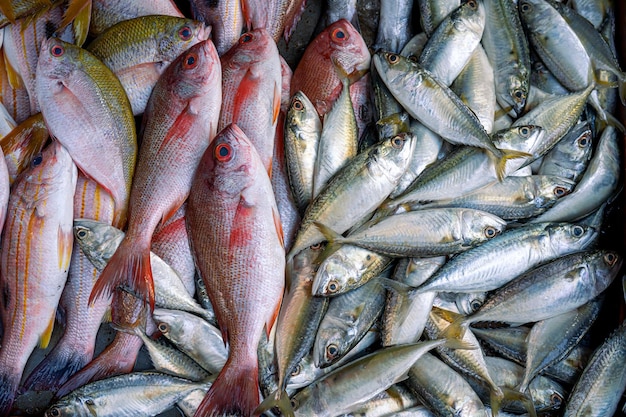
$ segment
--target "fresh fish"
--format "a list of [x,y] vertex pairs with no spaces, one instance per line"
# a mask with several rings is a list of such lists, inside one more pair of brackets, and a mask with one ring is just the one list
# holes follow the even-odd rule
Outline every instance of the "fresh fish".
[[373,46],[373,50],[382,50],[395,53],[399,53],[412,36],[411,29],[411,21],[413,2],[405,0],[399,1],[381,0],[379,23],[376,41]]
[[319,19],[316,27],[315,34],[319,34],[322,30],[331,24],[341,19],[349,21],[358,31],[360,27],[357,10],[357,0],[327,0],[325,3],[325,9]]
[[329,183],[308,207],[303,217],[294,245],[287,255],[289,259],[305,248],[323,241],[324,237],[315,225],[316,222],[328,227],[338,233],[343,233],[358,222],[362,218],[372,213],[396,186],[407,165],[409,158],[415,148],[415,141],[413,135],[401,134],[371,147],[366,151],[360,153],[351,160]]
[[626,326],[623,322],[594,352],[580,378],[570,393],[563,415],[567,417],[584,415],[589,416],[600,416],[613,415],[620,402],[622,394],[626,388],[626,370],[623,365],[626,360]]
[[594,0],[593,1],[587,0],[573,0],[570,4],[575,11],[592,23],[595,28],[600,28],[608,14],[612,13],[613,1],[611,0],[604,0],[600,1]]
[[[4,65],[0,65],[0,84],[1,88],[0,95],[1,102],[6,109],[9,115],[15,122],[20,123],[27,119],[31,115],[30,104],[30,99],[24,83],[20,83],[20,85],[14,87],[8,73],[7,69]],[[4,34],[4,28],[0,32],[0,33]],[[11,72],[12,76],[15,72]]]
[[506,222],[494,215],[478,210],[462,208],[443,208],[441,209],[426,209],[392,215],[382,219],[371,225],[366,224],[358,231],[343,237],[319,224],[318,226],[325,234],[328,241],[332,244],[352,244],[387,256],[398,257],[428,257],[450,255],[464,251],[476,246],[485,241],[493,238],[505,229]]
[[0,27],[4,27],[7,23],[15,23],[16,19],[18,19],[45,9],[52,5],[50,0],[14,0],[3,3],[0,7]]
[[[187,224],[198,270],[205,283],[224,339],[231,349],[228,360],[198,409],[197,415],[214,415],[218,413],[232,413],[248,417],[259,404],[257,347],[264,331],[269,332],[277,316],[284,287],[285,258],[279,217],[274,199],[269,178],[259,156],[243,131],[235,125],[229,125],[218,134],[203,156],[193,182],[187,208]],[[252,263],[254,268],[243,267]]]
[[192,392],[176,403],[177,408],[183,413],[185,417],[193,417],[206,393],[211,386],[207,383],[204,388],[198,389]]
[[479,44],[485,27],[485,9],[481,2],[474,0],[469,0],[450,13],[437,27],[430,36],[417,62],[424,69],[443,84],[449,87],[467,65]]
[[0,351],[0,386],[4,387],[0,393],[0,415],[8,416],[27,361],[36,346],[47,347],[54,325],[56,309],[68,274],[73,240],[71,229],[73,214],[73,200],[77,177],[77,170],[69,154],[59,142],[53,142],[15,182],[9,201],[2,243],[0,275],[3,295],[0,306],[3,330],[2,347]]
[[109,293],[119,285],[127,285],[154,308],[154,288],[150,258],[150,251],[152,236],[158,224],[163,223],[173,216],[187,198],[194,173],[205,150],[216,133],[221,101],[220,88],[220,62],[215,48],[209,39],[195,45],[175,60],[158,80],[147,104],[142,129],[142,144],[137,163],[137,173],[132,184],[129,206],[129,224],[124,239],[103,270],[92,292],[92,300]]
[[37,113],[22,122],[0,140],[0,144],[3,152],[8,171],[10,183],[13,184],[18,175],[30,165],[35,157],[39,155],[43,149],[49,137],[48,131],[46,127],[41,113]]
[[400,384],[394,384],[386,390],[375,396],[363,403],[359,403],[350,408],[348,413],[341,415],[341,417],[376,417],[394,415],[405,409],[418,405],[420,402],[412,392],[407,388]]
[[578,182],[585,171],[587,167],[592,154],[592,133],[588,123],[579,123],[572,128],[542,159],[541,164],[538,170],[538,174],[549,175],[556,175]]
[[484,4],[486,12],[486,24],[482,40],[482,44],[493,67],[496,86],[496,95],[497,101],[504,111],[514,117],[521,115],[524,111],[530,88],[531,60],[528,41],[524,33],[516,4],[506,0],[485,0]]
[[156,372],[136,372],[126,375],[122,375],[95,382],[84,386],[61,398],[46,411],[45,417],[55,417],[68,415],[75,416],[117,416],[156,415],[172,407],[177,402],[193,391],[211,382],[193,382],[185,379]]
[[[111,299],[103,299],[91,306],[88,301],[91,290],[100,273],[82,251],[76,238],[74,244],[67,281],[59,302],[59,307],[63,312],[65,326],[62,336],[52,349],[30,374],[22,384],[22,390],[45,391],[55,392],[75,373],[91,361],[95,352],[98,331],[106,313],[110,307]],[[93,181],[88,179],[79,173],[75,192],[73,212],[75,217],[90,218],[110,224],[113,219],[114,205],[111,196]]]
[[[213,311],[202,308],[189,294],[180,278],[170,266],[154,254],[150,252],[150,260],[155,286],[155,301],[158,306],[165,308],[177,309],[194,313],[202,317],[209,322],[215,322]],[[113,255],[118,249],[125,236],[124,232],[108,224],[87,219],[76,218],[74,222],[74,232],[76,239],[82,250],[96,268],[101,272],[106,266]]]
[[613,196],[617,189],[620,169],[620,154],[617,130],[608,125],[602,133],[591,160],[580,181],[569,195],[562,198],[551,208],[532,221],[538,222],[547,221],[573,221],[592,213]]
[[[370,69],[371,57],[363,38],[347,20],[342,19],[330,25],[315,38],[311,42],[307,47],[294,72],[291,85],[291,96],[300,90],[310,99],[321,118],[328,111],[341,92],[342,86],[336,67],[341,68],[344,73],[357,75]],[[311,76],[310,68],[316,68],[315,75]],[[354,96],[351,101],[355,102]]]
[[294,199],[302,215],[312,198],[313,190],[314,169],[322,125],[314,106],[303,92],[299,91],[292,96],[286,118],[285,135],[285,155],[287,163],[287,170]]
[[115,204],[114,226],[125,227],[131,183],[134,171],[137,150],[136,129],[129,102],[117,77],[101,62],[95,56],[83,49],[55,38],[51,38],[43,41],[37,67],[37,94],[43,117],[50,134],[66,147],[76,165],[87,176],[93,179],[113,197]]
[[276,0],[268,2],[261,2],[257,0],[242,0],[242,7],[247,29],[252,29],[265,28],[277,44],[282,36],[287,43],[305,8],[305,0],[292,1],[282,0]]
[[128,97],[134,115],[139,115],[143,113],[151,93],[158,79],[172,62],[181,54],[192,46],[209,38],[210,31],[203,23],[180,17],[160,15],[142,16],[120,22],[106,30],[87,45],[86,49],[103,62],[119,79]]
[[[447,262],[416,290],[417,293],[431,291],[470,292],[495,290],[525,272],[534,267],[567,254],[583,250],[591,244],[597,235],[597,230],[582,225],[566,223],[542,223],[518,228],[510,229],[477,247],[461,253]],[[500,261],[507,258],[506,264]]]
[[163,0],[147,2],[128,2],[120,0],[92,0],[92,10],[89,28],[89,32],[92,36],[96,37],[112,26],[122,21],[131,19],[142,16],[155,15],[167,15],[182,18],[183,15],[173,0]]
[[190,1],[191,11],[193,18],[205,23],[211,27],[212,38],[219,55],[223,55],[227,51],[236,44],[242,32],[244,26],[244,22],[241,2],[237,0],[220,0],[213,2],[208,2],[205,0],[194,0]]
[[[399,55],[387,53],[379,53],[374,56],[374,63],[377,69],[382,76],[383,81],[409,114],[446,140],[452,143],[472,146],[487,150],[498,160],[497,171],[498,178],[503,178],[507,160],[530,156],[525,153],[508,149],[500,149],[496,147],[478,119],[454,93],[419,65]],[[418,104],[425,101],[431,103],[430,107],[425,107]]]
[[557,175],[531,175],[529,176],[510,176],[505,178],[500,182],[496,181],[456,198],[441,200],[415,207],[421,209],[427,209],[447,207],[465,207],[484,211],[500,217],[505,220],[519,220],[537,216],[553,206],[557,201],[571,192],[575,186],[574,182]]
[[212,374],[218,373],[226,362],[228,355],[228,350],[225,345],[220,332],[217,328],[205,320],[193,314],[179,310],[171,310],[155,308],[153,315],[158,331],[206,370]]
[[460,0],[418,0],[417,3],[419,7],[420,20],[421,26],[427,36],[430,36],[436,29],[441,22],[454,10],[458,8],[461,4]]
[[263,27],[243,34],[237,43],[228,52],[221,56],[223,97],[217,130],[220,131],[232,123],[236,124],[246,135],[254,145],[267,171],[271,173],[272,158],[274,153],[274,142],[281,102],[282,86],[281,66],[278,49],[268,32]]

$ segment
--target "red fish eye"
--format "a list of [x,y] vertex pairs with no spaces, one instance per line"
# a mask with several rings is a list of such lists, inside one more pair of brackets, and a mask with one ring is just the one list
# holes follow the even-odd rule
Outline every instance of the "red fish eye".
[[339,28],[338,28],[334,30],[331,35],[332,39],[338,41],[344,41],[348,39],[348,36],[345,31]]
[[239,42],[241,43],[239,44],[247,43],[253,40],[254,36],[250,33],[246,33],[241,36]]
[[65,51],[63,47],[60,45],[54,45],[50,50],[51,54],[56,57],[59,57],[63,55]]
[[198,57],[196,53],[191,53],[186,56],[186,57],[183,62],[183,67],[186,69],[190,69],[196,67],[198,61]]
[[220,162],[227,162],[231,160],[232,158],[232,150],[231,146],[225,143],[223,143],[216,146],[214,155],[216,159]]
[[185,26],[178,31],[179,35],[182,40],[188,40],[192,37],[193,33],[191,29],[187,26]]

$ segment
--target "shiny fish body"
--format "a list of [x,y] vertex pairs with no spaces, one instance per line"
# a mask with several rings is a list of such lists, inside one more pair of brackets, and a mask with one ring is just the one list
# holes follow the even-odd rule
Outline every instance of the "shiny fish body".
[[242,32],[244,24],[244,19],[241,2],[234,0],[222,0],[208,3],[204,0],[190,0],[191,11],[194,19],[204,22],[211,27],[212,37],[219,55],[226,53],[230,48],[236,44]]
[[495,84],[497,101],[505,111],[513,116],[518,116],[523,113],[530,88],[530,81],[531,65],[528,41],[524,34],[516,5],[512,2],[505,0],[485,0],[485,6],[487,18],[482,43],[494,70]]
[[0,393],[0,415],[8,415],[27,360],[37,344],[44,347],[49,343],[55,318],[55,313],[69,269],[73,240],[71,225],[73,214],[73,200],[77,177],[77,170],[68,152],[57,142],[53,142],[43,153],[40,159],[17,179],[10,197],[2,243],[1,261],[2,269],[0,273],[4,296],[1,304],[3,332],[2,345],[0,352],[0,385],[3,389]]
[[126,417],[141,415],[156,415],[170,408],[177,402],[193,391],[208,383],[197,383],[181,378],[154,372],[138,372],[125,375],[121,375],[86,385],[61,398],[47,410],[45,417],[52,417],[69,415],[79,417],[97,416]]
[[464,251],[498,235],[504,228],[507,222],[494,215],[478,210],[462,208],[443,208],[441,209],[426,209],[397,214],[384,218],[369,227],[365,227],[345,238],[336,237],[335,242],[356,245],[388,256],[401,257],[428,257],[448,255]]
[[322,128],[321,122],[313,104],[303,92],[299,91],[292,96],[285,123],[285,154],[289,179],[295,201],[302,215],[312,199],[313,189],[314,168],[317,155],[317,151]]
[[423,29],[426,35],[430,36],[444,18],[461,5],[460,0],[418,0],[417,3],[419,7],[421,21],[420,22]]
[[184,17],[172,0],[163,0],[148,2],[137,2],[129,3],[122,0],[92,0],[92,10],[89,31],[92,36],[97,36],[113,25],[122,21],[142,16],[155,15],[166,15],[178,17]]
[[419,58],[418,63],[421,67],[429,72],[444,85],[449,86],[458,76],[469,61],[480,42],[485,25],[485,9],[481,2],[472,0],[465,3],[448,15],[438,26],[429,38]]
[[465,207],[485,211],[500,217],[505,220],[514,220],[525,219],[539,215],[552,206],[562,197],[571,192],[575,186],[575,183],[560,176],[550,175],[533,175],[521,177],[513,176],[506,177],[500,182],[496,181],[457,198],[441,200],[415,207],[417,209],[427,209],[441,207]]
[[[613,251],[594,250],[573,253],[544,264],[520,276],[495,292],[478,311],[461,320],[466,324],[480,321],[497,321],[515,324],[539,321],[577,308],[592,299],[607,288],[612,281],[622,263],[621,257]],[[533,301],[544,297],[552,302],[546,304]]]
[[622,394],[626,388],[626,369],[623,365],[626,361],[626,326],[623,322],[594,352],[581,377],[573,388],[563,415],[567,417],[576,416],[602,416],[611,415],[616,411]]
[[203,23],[180,17],[160,15],[153,15],[124,20],[109,28],[88,44],[86,48],[117,75],[130,101],[133,114],[138,115],[143,113],[151,93],[159,77],[176,57],[195,44],[207,39],[210,33]]
[[591,129],[587,123],[580,123],[572,128],[543,158],[540,166],[538,170],[538,174],[556,175],[578,182],[585,171],[588,165],[592,155],[592,142],[593,142]]
[[[597,235],[597,231],[589,227],[566,223],[542,223],[506,231],[481,245],[460,254],[449,261],[423,284],[418,288],[417,292],[432,291],[446,291],[461,292],[490,291],[500,287],[531,268],[569,253],[579,251],[587,247]],[[501,259],[507,259],[507,263],[502,263]]]
[[320,223],[341,234],[354,225],[362,218],[372,213],[396,186],[407,165],[415,146],[414,137],[401,134],[371,147],[366,151],[360,153],[351,160],[329,183],[308,207],[304,215],[293,246],[287,255],[289,259],[302,250],[307,247],[323,241],[324,237],[313,222]]
[[228,355],[228,350],[224,343],[220,330],[205,320],[193,314],[179,310],[155,308],[153,315],[157,328],[164,336],[201,366],[212,374],[218,373],[226,362]]
[[405,0],[398,1],[388,0],[381,0],[380,14],[378,30],[374,47],[375,51],[379,49],[396,53],[398,54],[411,37],[411,17],[413,2]]

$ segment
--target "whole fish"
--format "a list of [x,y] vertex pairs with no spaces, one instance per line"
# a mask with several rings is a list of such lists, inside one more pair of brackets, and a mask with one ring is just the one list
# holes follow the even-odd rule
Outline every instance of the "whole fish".
[[69,154],[59,142],[53,142],[15,182],[9,201],[5,230],[2,240],[0,279],[4,294],[0,304],[3,332],[0,354],[0,408],[0,416],[8,416],[27,361],[36,346],[47,347],[54,325],[56,309],[68,274],[73,242],[71,227],[73,216],[73,200],[77,177],[77,170]]
[[86,48],[114,72],[119,79],[128,97],[134,115],[139,115],[143,113],[151,93],[158,79],[172,62],[181,54],[192,46],[209,38],[210,31],[203,23],[182,17],[159,15],[149,15],[121,21],[108,29],[90,42]]
[[129,102],[117,77],[100,61],[93,55],[85,50],[55,38],[49,38],[42,43],[37,69],[37,94],[43,117],[50,134],[62,143],[67,149],[78,168],[86,175],[94,180],[113,197],[115,204],[114,226],[124,227],[126,221],[131,183],[134,171],[137,150],[136,129]]
[[235,45],[220,57],[222,69],[222,85],[223,97],[218,126],[218,132],[233,122],[242,130],[254,145],[262,160],[267,171],[271,173],[271,168],[274,151],[274,141],[281,103],[282,89],[282,78],[280,57],[277,46],[265,28],[260,28],[243,34]]
[[280,221],[269,178],[258,154],[241,129],[232,123],[221,131],[203,155],[192,185],[187,208],[187,224],[198,269],[206,285],[223,337],[230,347],[229,358],[200,406],[196,415],[200,416],[233,413],[242,416],[250,416],[259,403],[257,347],[264,331],[269,332],[278,313],[284,288],[285,259]]
[[[330,25],[316,37],[308,45],[294,72],[291,85],[291,95],[300,90],[310,99],[321,117],[328,111],[341,92],[342,86],[336,67],[341,68],[344,73],[358,77],[358,74],[369,70],[371,57],[363,39],[356,29],[344,18]],[[316,68],[315,75],[311,77],[310,68]],[[356,101],[353,95],[352,102]]]
[[[496,173],[499,179],[503,178],[507,160],[530,156],[522,152],[497,148],[474,113],[449,89],[419,65],[399,55],[387,53],[377,53],[373,59],[383,81],[409,114],[446,140],[452,143],[474,146],[489,151],[498,161]],[[418,104],[425,101],[432,103],[427,108]]]
[[119,285],[126,283],[154,308],[154,291],[152,273],[149,259],[152,236],[157,226],[173,216],[187,198],[194,173],[205,150],[216,133],[221,102],[220,87],[221,65],[214,46],[209,39],[195,45],[176,59],[167,69],[156,84],[146,107],[142,129],[142,143],[137,164],[137,174],[133,180],[130,198],[128,230],[118,249],[108,262],[92,291],[92,300],[110,292]]

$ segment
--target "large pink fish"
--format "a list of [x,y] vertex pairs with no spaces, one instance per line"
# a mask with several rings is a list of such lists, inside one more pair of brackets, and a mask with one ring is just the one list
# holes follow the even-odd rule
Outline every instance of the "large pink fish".
[[193,183],[187,207],[187,221],[191,244],[199,271],[204,281],[224,339],[229,344],[230,354],[228,360],[199,407],[196,416],[218,416],[225,415],[250,416],[259,404],[258,366],[257,349],[260,339],[268,334],[278,313],[284,288],[285,255],[279,217],[269,177],[255,149],[241,129],[234,125],[228,125],[217,137],[204,154]]
[[147,104],[142,128],[143,138],[131,191],[128,229],[124,239],[102,273],[92,292],[92,299],[108,294],[119,285],[125,284],[150,303],[152,310],[154,306],[154,290],[151,267],[149,260],[152,236],[156,227],[175,214],[187,198],[195,170],[205,150],[216,133],[221,101],[221,76],[220,61],[212,41],[206,40],[195,45],[176,59],[167,69],[157,83]]
[[73,197],[77,179],[77,170],[68,152],[56,141],[43,150],[42,156],[33,161],[31,168],[23,172],[14,184],[10,198],[7,219],[0,252],[0,314],[4,331],[0,352],[0,416],[7,416],[12,406],[18,386],[28,359],[37,345],[46,347],[51,337],[57,307],[68,273],[72,249]]
[[233,123],[240,127],[254,145],[264,165],[269,172],[271,168],[271,162],[274,149],[274,138],[281,101],[282,77],[280,56],[276,44],[267,31],[261,28],[243,34],[236,45],[221,57],[223,73],[223,101],[218,130],[222,130],[228,124]]

